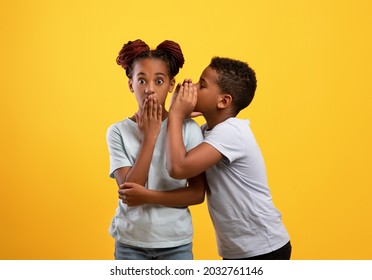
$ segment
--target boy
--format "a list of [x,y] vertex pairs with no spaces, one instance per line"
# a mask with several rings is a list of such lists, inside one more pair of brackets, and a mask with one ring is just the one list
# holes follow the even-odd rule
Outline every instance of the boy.
[[[168,169],[171,176],[175,178],[186,178],[194,176],[205,171],[209,188],[207,194],[209,211],[216,232],[219,254],[225,259],[290,259],[291,247],[288,234],[281,220],[281,216],[273,203],[267,182],[265,166],[261,152],[249,127],[249,121],[237,119],[236,115],[251,103],[256,89],[256,79],[254,71],[244,62],[227,58],[215,57],[203,72],[198,83],[194,85],[189,80],[179,87],[179,91],[174,98],[169,112],[168,121],[167,148]],[[202,126],[205,139],[201,144],[187,152],[182,141],[182,123],[194,110],[202,113],[207,123]],[[125,193],[128,203],[157,203],[162,204],[165,199],[172,199],[172,192],[161,194],[145,191],[142,200],[129,200],[138,188],[130,183],[125,186],[118,192]]]

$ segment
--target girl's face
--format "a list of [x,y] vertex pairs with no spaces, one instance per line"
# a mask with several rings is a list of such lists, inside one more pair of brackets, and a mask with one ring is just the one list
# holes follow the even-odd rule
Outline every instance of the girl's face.
[[218,75],[217,72],[208,66],[203,72],[197,84],[196,83],[198,94],[198,98],[194,111],[201,112],[205,115],[209,112],[215,110],[220,99],[222,93],[220,88],[217,83],[218,79]]
[[151,95],[157,99],[159,104],[160,104],[164,107],[165,102],[168,92],[172,92],[175,84],[175,79],[170,80],[167,66],[165,62],[159,59],[153,58],[146,58],[136,62],[133,68],[132,78],[129,81],[129,88],[135,95],[140,109],[142,109],[145,99]]

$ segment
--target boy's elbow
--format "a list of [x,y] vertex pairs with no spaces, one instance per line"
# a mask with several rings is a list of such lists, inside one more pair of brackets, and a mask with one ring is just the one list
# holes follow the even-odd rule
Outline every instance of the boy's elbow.
[[201,187],[196,187],[194,190],[193,195],[195,202],[194,200],[194,205],[203,203],[205,199],[205,193],[206,195],[205,188],[206,187],[199,186]]
[[200,204],[204,202],[205,198],[205,194],[203,193],[204,194],[199,197],[198,198],[197,203],[195,204]]
[[195,194],[192,204],[189,205],[195,205],[202,204],[204,202],[205,198],[205,194],[203,193],[201,194]]
[[188,201],[188,204],[189,206],[194,205],[202,204],[204,202],[205,196],[204,194],[202,195],[194,193],[192,198]]

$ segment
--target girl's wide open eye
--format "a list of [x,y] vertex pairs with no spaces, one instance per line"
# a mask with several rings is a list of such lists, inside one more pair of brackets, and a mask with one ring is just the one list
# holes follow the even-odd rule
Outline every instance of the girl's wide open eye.
[[138,79],[138,83],[141,84],[145,84],[145,80],[143,79]]
[[157,79],[156,82],[156,84],[161,85],[164,83],[163,79]]

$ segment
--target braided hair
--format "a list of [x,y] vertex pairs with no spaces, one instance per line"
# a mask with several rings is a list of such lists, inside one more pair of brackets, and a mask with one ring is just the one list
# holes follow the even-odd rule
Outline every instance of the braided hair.
[[156,49],[152,50],[150,48],[146,43],[139,39],[133,41],[129,41],[123,46],[118,55],[116,59],[117,64],[122,66],[125,70],[128,78],[132,78],[134,64],[138,61],[147,58],[155,58],[160,59],[166,63],[169,73],[170,79],[172,79],[178,74],[179,70],[183,66],[184,62],[183,54],[180,47],[178,43],[168,40],[166,40],[157,46]]

